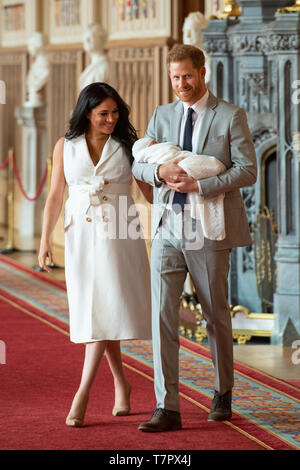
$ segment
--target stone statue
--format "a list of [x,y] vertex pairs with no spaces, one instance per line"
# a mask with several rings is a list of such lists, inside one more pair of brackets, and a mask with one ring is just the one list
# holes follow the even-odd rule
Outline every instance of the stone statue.
[[210,58],[207,54],[202,48],[202,35],[201,31],[208,26],[208,22],[204,15],[200,12],[192,12],[184,19],[183,32],[183,43],[186,44],[192,45],[201,49],[202,49],[205,56],[205,61],[206,73],[205,80],[207,85],[210,81],[210,77],[211,73],[210,68]]
[[32,63],[29,70],[27,77],[27,87],[28,95],[26,103],[25,101],[25,106],[32,107],[37,107],[42,105],[43,101],[40,92],[47,82],[49,74],[49,66],[48,62],[47,57],[44,51],[44,39],[42,33],[36,32],[28,39],[28,50],[32,59]]
[[83,36],[83,42],[84,50],[90,54],[91,62],[85,69],[81,74],[79,78],[79,89],[82,90],[86,86],[94,82],[106,82],[108,78],[108,61],[106,56],[104,52],[104,46],[106,38],[106,34],[103,28],[98,24],[93,24],[88,27]]

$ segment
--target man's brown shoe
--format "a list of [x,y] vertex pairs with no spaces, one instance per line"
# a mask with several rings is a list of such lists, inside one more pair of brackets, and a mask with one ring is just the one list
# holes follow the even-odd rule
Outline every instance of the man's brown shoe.
[[210,412],[208,416],[208,421],[225,421],[230,419],[232,415],[231,405],[232,395],[231,390],[222,395],[216,391],[212,402],[212,407]]
[[181,417],[179,412],[163,409],[165,408],[156,408],[153,413],[151,418],[149,422],[141,423],[138,429],[144,432],[160,432],[165,431],[178,430],[182,428],[181,421]]

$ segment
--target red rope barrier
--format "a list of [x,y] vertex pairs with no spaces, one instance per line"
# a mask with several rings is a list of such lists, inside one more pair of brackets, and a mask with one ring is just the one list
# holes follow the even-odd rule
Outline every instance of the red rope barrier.
[[5,169],[9,162],[9,156],[7,156],[7,157],[3,163],[3,164],[0,165],[0,170]]
[[47,164],[42,178],[42,179],[39,185],[35,196],[33,197],[29,197],[26,193],[23,186],[18,170],[16,160],[15,154],[13,154],[13,167],[15,176],[22,194],[27,200],[32,201],[36,201],[40,195],[47,178],[48,169]]

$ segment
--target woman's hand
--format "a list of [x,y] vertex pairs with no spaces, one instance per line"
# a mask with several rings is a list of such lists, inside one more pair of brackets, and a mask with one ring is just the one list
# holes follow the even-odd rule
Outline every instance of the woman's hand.
[[43,223],[42,232],[39,255],[38,258],[39,266],[48,272],[52,271],[50,267],[46,265],[46,260],[48,257],[50,266],[55,264],[53,262],[53,257],[49,240],[51,239],[51,235],[54,229],[60,213],[63,201],[64,191],[66,183],[64,174],[63,161],[63,151],[65,138],[63,137],[58,140],[55,146],[53,156],[53,165],[52,169],[50,190],[46,202],[43,217]]
[[49,264],[53,266],[53,256],[51,248],[49,242],[45,242],[41,241],[40,249],[38,257],[39,266],[43,269],[48,272],[50,272],[53,270],[48,266],[46,264],[47,257],[49,260]]

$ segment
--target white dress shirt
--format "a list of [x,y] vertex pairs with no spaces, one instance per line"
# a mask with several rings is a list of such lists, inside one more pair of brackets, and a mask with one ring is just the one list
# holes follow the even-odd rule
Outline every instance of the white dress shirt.
[[[192,152],[196,154],[196,147],[198,139],[199,134],[201,130],[203,118],[205,111],[207,102],[209,95],[208,89],[203,96],[196,102],[191,106],[190,106],[184,102],[182,102],[184,109],[180,129],[180,133],[179,144],[182,149],[183,145],[184,137],[184,132],[188,111],[190,107],[195,111],[192,116],[193,124],[192,147]],[[168,203],[169,208],[172,204],[174,194],[171,193]],[[201,188],[200,182],[198,180],[199,191],[200,196],[203,194]],[[186,204],[190,204],[189,195],[187,192]],[[162,183],[156,178],[157,185],[160,185]]]
[[[192,116],[193,124],[192,147],[192,152],[197,154],[196,147],[199,135],[201,131],[202,124],[203,118],[205,111],[207,102],[209,95],[208,89],[205,94],[197,102],[190,106],[183,101],[184,111],[183,117],[181,122],[180,137],[179,143],[181,147],[183,147],[184,135],[184,130],[186,122],[188,111],[190,107],[195,111]],[[201,185],[198,180],[199,192],[201,196],[202,194]],[[189,197],[187,192],[186,204],[189,204]]]

